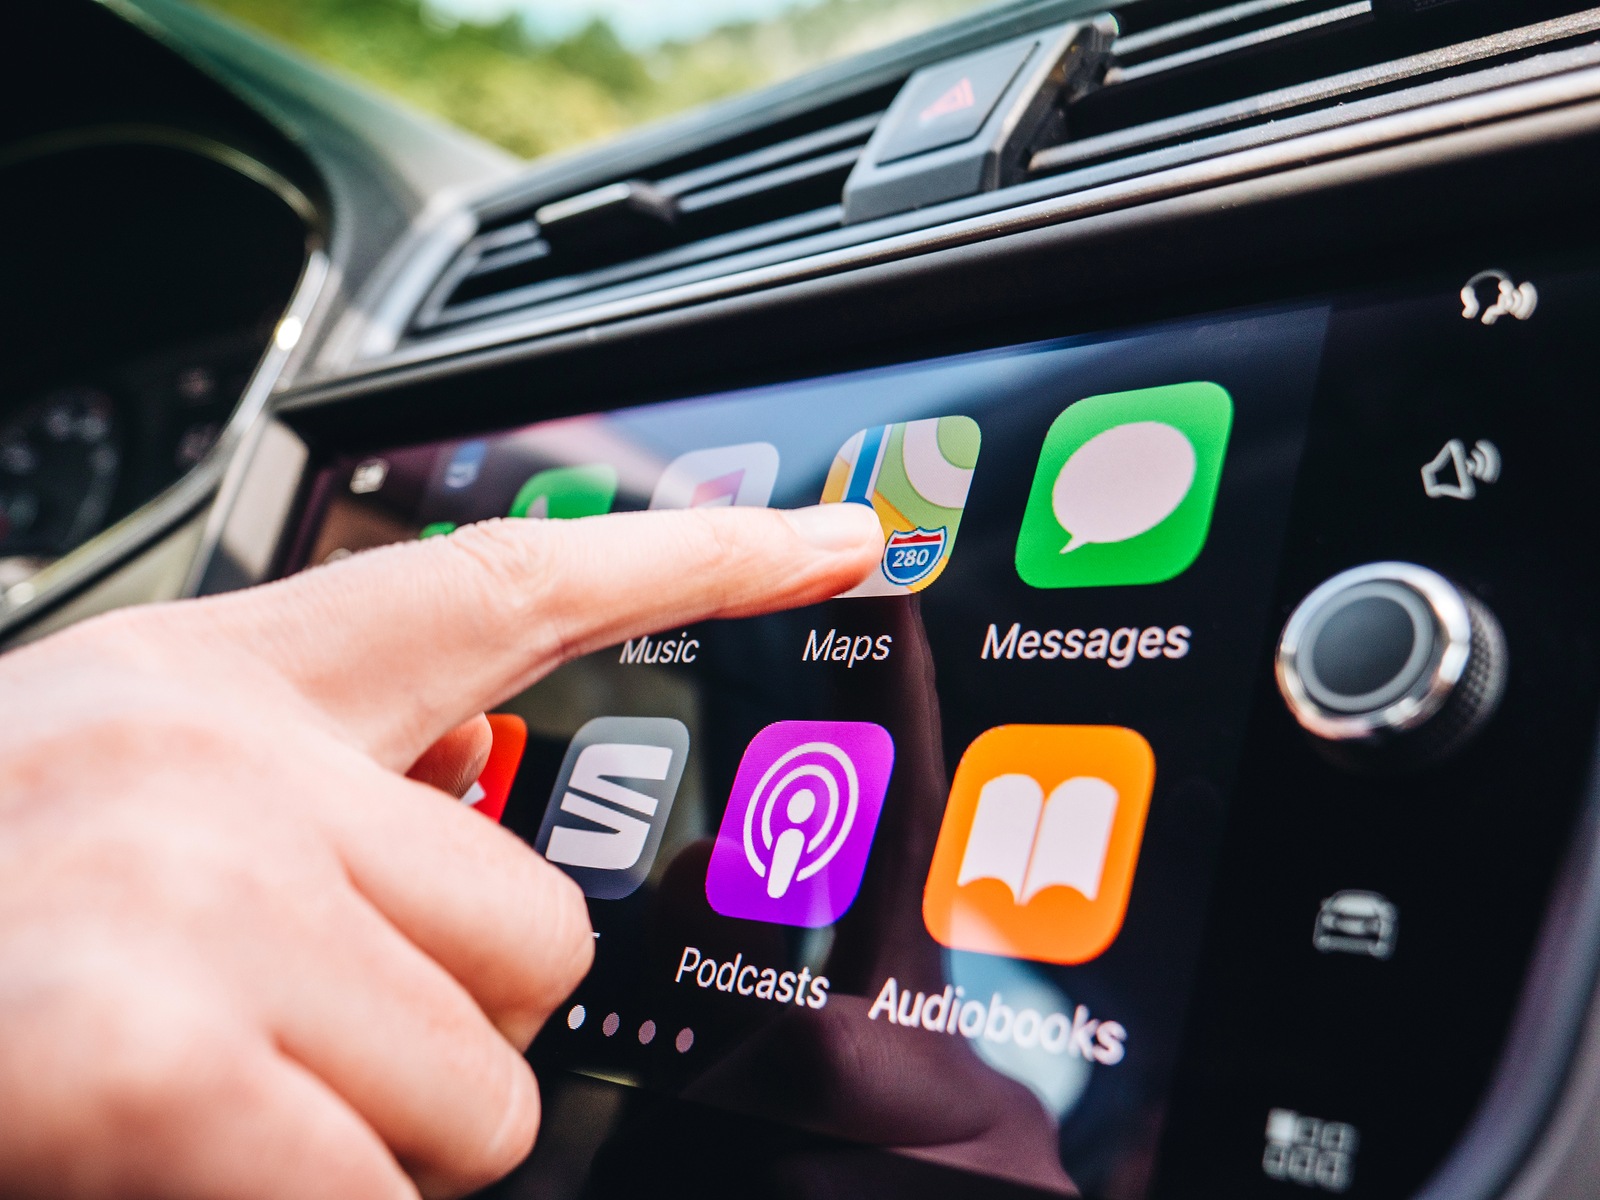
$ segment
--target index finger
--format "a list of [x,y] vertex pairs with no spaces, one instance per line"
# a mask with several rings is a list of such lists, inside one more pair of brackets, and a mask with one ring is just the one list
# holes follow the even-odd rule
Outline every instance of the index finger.
[[494,520],[466,527],[449,536],[382,548],[269,585],[205,601],[206,622],[231,644],[248,646],[333,720],[344,735],[392,769],[405,770],[434,741],[464,720],[514,695],[569,658],[649,632],[711,618],[745,616],[822,601],[857,584],[883,553],[882,529],[872,509],[856,504],[830,504],[792,511],[734,508],[628,513],[572,520]]

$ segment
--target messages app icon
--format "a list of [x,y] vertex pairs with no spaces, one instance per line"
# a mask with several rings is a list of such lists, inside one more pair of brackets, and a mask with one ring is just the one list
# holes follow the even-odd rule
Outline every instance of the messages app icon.
[[1231,428],[1233,407],[1229,393],[1216,383],[1194,382],[1083,398],[1060,414],[1048,431],[1029,496],[1016,549],[1016,568],[1024,582],[1036,588],[1053,588],[1150,584],[1171,580],[1189,567],[1201,553],[1209,530]]
[[709,863],[705,890],[712,909],[726,916],[800,927],[818,927],[834,923],[851,907],[859,890],[887,790],[894,757],[893,740],[885,728],[868,722],[784,721],[767,726],[751,742],[742,757]]
[[1062,964],[1083,963],[1101,954],[1118,935],[1127,908],[1154,781],[1154,755],[1145,739],[1134,730],[1113,726],[1010,725],[987,730],[969,746],[958,765],[924,894],[923,911],[926,928],[937,941],[952,948]]

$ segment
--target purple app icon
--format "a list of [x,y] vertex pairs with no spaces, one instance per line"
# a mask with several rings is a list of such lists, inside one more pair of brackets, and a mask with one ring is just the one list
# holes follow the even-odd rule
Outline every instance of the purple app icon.
[[767,726],[753,739],[743,755],[709,863],[706,890],[711,907],[722,915],[787,925],[819,928],[838,920],[852,904],[858,892],[888,786],[894,755],[893,739],[883,727],[867,722],[786,721]]

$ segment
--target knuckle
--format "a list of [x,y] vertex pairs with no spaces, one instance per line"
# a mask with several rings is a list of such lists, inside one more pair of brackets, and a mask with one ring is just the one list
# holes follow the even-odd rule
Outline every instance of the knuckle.
[[181,937],[209,947],[220,963],[247,952],[237,930],[290,929],[301,944],[309,945],[326,936],[327,910],[343,896],[345,877],[334,850],[312,825],[287,814],[261,811],[247,804],[218,803],[215,797],[185,792],[173,773],[185,769],[177,763],[163,776],[152,773],[140,794],[103,816],[98,826],[73,837],[50,854],[49,867],[56,880],[73,879],[74,910],[113,915],[123,928],[164,938]]
[[[201,772],[217,772],[225,766],[258,760],[260,748],[251,746],[245,731],[251,727],[250,722],[231,720],[220,704],[207,712],[197,697],[155,701],[141,710],[123,706],[87,720],[76,731],[80,744],[94,745],[98,760],[114,764],[128,778],[149,785],[173,784]],[[173,791],[175,797],[188,792]]]
[[593,933],[586,900],[579,885],[568,875],[541,859],[536,859],[540,874],[540,902],[536,910],[540,936],[547,949],[545,998],[549,1006],[557,1003],[572,991],[587,972],[593,961]]
[[470,1030],[462,1029],[450,1051],[451,1088],[465,1098],[446,1114],[436,1115],[422,1126],[391,1141],[391,1146],[428,1195],[455,1195],[480,1189],[507,1174],[529,1153],[540,1121],[539,1092],[529,1064],[500,1037],[481,1026],[481,1019]]
[[546,926],[551,952],[550,975],[548,987],[547,1010],[570,994],[582,980],[592,965],[594,957],[593,932],[585,898],[577,883],[558,869],[546,866],[547,872],[556,877],[550,886]]
[[222,1105],[230,1105],[249,1090],[245,1074],[237,1065],[243,1057],[232,1039],[195,1011],[195,1005],[177,996],[146,995],[130,1002],[126,992],[115,1011],[103,1014],[99,1079],[92,1100],[104,1125],[133,1138],[161,1141],[181,1135],[184,1128]]
[[498,1123],[477,1155],[472,1186],[481,1187],[503,1177],[525,1159],[532,1148],[540,1122],[541,1108],[538,1087],[532,1072],[521,1056],[507,1050],[504,1055],[506,1080],[502,1092],[504,1096]]
[[309,829],[290,823],[276,823],[272,829],[257,828],[257,842],[246,848],[236,828],[221,831],[201,845],[194,842],[172,849],[163,861],[159,856],[153,864],[159,874],[147,890],[162,889],[175,918],[221,939],[229,928],[267,928],[275,925],[304,946],[323,945],[336,936],[331,923],[346,895],[343,872],[334,852]]
[[496,1023],[506,1038],[521,1049],[527,1047],[556,1006],[572,993],[591,968],[594,958],[594,939],[586,901],[580,888],[568,875],[533,855],[528,893],[526,943],[540,948],[538,954],[527,956],[515,994],[502,1006]]
[[[194,678],[212,678],[215,673],[208,669],[230,648],[226,640],[214,636],[213,615],[224,602],[230,606],[239,602],[237,596],[208,599],[134,605],[103,613],[65,630],[59,637],[79,640],[97,659],[157,680],[169,679],[179,672]],[[229,656],[229,670],[237,667],[237,656]]]
[[[736,567],[745,557],[745,543],[725,514],[730,510],[702,510],[689,510],[695,519],[698,547],[707,568],[717,578],[722,578],[728,569]],[[763,520],[764,512],[759,516],[740,510],[738,515],[742,521]]]
[[[245,732],[249,723],[229,721],[216,705],[208,712],[197,700],[166,694],[159,689],[138,689],[138,695],[106,697],[76,714],[71,722],[49,721],[23,744],[7,748],[6,773],[14,794],[33,793],[67,797],[83,794],[86,772],[118,781],[115,795],[129,800],[162,782],[171,783],[174,771],[192,777],[196,772],[259,755],[259,748],[251,749]],[[87,763],[82,755],[84,746],[93,746],[94,755]]]
[[[715,604],[724,604],[739,591],[747,576],[750,564],[752,527],[756,524],[783,520],[775,510],[729,509],[684,511],[687,524],[684,561],[695,563],[699,568],[694,574],[697,587]],[[761,542],[770,542],[773,538],[762,536]]]
[[152,755],[167,763],[189,765],[214,763],[238,752],[245,742],[238,729],[215,711],[206,711],[198,704],[175,699],[139,709],[122,708],[108,713],[89,725],[92,742],[102,752],[115,754],[121,758],[133,758]]
[[549,528],[500,518],[468,525],[437,543],[443,551],[465,561],[470,575],[476,577],[480,610],[497,622],[517,629],[530,626],[548,605],[556,573],[557,539]]

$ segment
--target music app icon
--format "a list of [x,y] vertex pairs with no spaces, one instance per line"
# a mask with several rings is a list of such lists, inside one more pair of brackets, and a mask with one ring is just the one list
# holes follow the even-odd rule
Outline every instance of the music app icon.
[[712,908],[723,915],[772,923],[813,928],[834,923],[848,910],[858,893],[888,785],[894,758],[893,739],[883,727],[864,722],[786,721],[768,726],[753,739],[742,758],[709,864],[705,891]]
[[650,509],[677,509],[728,506],[767,507],[776,481],[779,465],[778,450],[769,443],[756,442],[691,451],[679,456],[668,465],[656,485],[649,505]]

